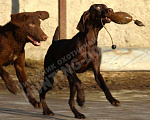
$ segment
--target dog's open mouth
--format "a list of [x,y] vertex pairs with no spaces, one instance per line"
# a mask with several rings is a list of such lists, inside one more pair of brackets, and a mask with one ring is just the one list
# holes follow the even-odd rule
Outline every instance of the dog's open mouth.
[[32,44],[36,46],[40,46],[41,45],[40,41],[35,40],[35,39],[29,36],[26,37],[31,41]]
[[111,21],[111,19],[107,17],[103,17],[105,18],[102,18],[103,23],[110,23]]

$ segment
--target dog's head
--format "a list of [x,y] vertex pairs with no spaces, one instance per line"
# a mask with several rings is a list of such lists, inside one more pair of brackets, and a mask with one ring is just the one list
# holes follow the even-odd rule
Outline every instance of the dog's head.
[[107,14],[111,14],[115,13],[113,11],[113,9],[109,8],[107,8],[107,6],[103,4],[96,4],[92,5],[88,11],[85,11],[81,17],[81,18],[77,26],[77,29],[82,32],[84,32],[87,26],[88,29],[89,25],[91,25],[92,23],[93,27],[100,27],[103,25],[101,24],[110,23],[111,21],[111,19],[105,16],[109,15]]
[[22,37],[24,38],[21,38],[26,40],[26,42],[31,42],[33,45],[38,46],[41,44],[40,41],[45,41],[47,39],[47,35],[44,33],[40,27],[40,23],[41,23],[40,19],[43,20],[47,19],[48,17],[49,19],[49,13],[45,11],[38,11],[34,12],[26,12],[14,14],[11,15],[11,23],[17,27],[18,28],[19,28],[17,32]]

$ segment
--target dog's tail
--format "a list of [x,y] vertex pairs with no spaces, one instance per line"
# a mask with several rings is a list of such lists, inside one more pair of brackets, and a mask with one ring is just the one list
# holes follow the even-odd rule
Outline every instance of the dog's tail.
[[52,42],[57,41],[59,40],[60,28],[58,25],[57,27],[54,34]]

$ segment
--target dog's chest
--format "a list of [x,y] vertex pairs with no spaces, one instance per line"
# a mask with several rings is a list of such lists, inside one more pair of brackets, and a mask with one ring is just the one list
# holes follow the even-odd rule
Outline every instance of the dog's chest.
[[75,71],[79,73],[83,72],[87,70],[89,65],[91,61],[90,57],[89,59],[86,53],[84,53],[84,54],[76,56],[76,58],[72,60],[76,61],[74,63],[75,68],[74,66]]
[[14,63],[14,58],[13,60],[14,56],[13,53],[9,53],[11,54],[7,55],[7,60],[4,60],[6,61],[2,64],[5,66],[9,65]]
[[18,52],[14,53],[16,52],[12,51],[10,52],[8,52],[7,57],[7,59],[3,65],[6,66],[12,64],[14,64],[14,62],[18,57]]
[[74,63],[74,68],[77,73],[81,73],[86,71],[88,69],[89,63],[89,62],[84,59],[81,60]]
[[79,53],[76,55],[75,60],[76,62],[73,64],[75,65],[77,70],[75,71],[78,72],[83,72],[89,69],[89,66],[91,62],[95,59],[98,59],[99,57],[99,53],[101,53],[98,47],[94,45],[94,46],[91,47],[87,49],[85,46],[82,50],[80,49]]

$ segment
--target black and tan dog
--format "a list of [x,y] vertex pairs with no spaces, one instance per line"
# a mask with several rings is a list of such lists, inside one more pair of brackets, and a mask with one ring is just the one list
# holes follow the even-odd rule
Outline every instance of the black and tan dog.
[[5,25],[0,27],[0,75],[5,82],[6,86],[10,92],[14,93],[14,95],[17,91],[16,85],[14,83],[9,74],[3,68],[3,66],[6,66],[10,64],[14,64],[17,76],[29,101],[34,107],[38,107],[39,105],[39,101],[38,103],[32,95],[29,86],[27,82],[27,77],[25,73],[25,52],[24,48],[26,43],[30,41],[33,45],[38,46],[41,44],[40,41],[44,41],[47,39],[47,35],[44,33],[40,27],[40,19],[44,20],[48,18],[49,18],[49,13],[45,11],[38,11],[36,12],[28,12],[13,14],[11,16],[11,21],[9,22]]
[[[98,84],[100,87],[104,92],[108,101],[113,105],[117,106],[121,103],[113,97],[110,92],[104,81],[103,77],[100,73],[100,67],[101,55],[100,51],[97,46],[97,39],[99,31],[103,28],[103,24],[112,22],[111,21],[111,19],[107,18],[106,15],[114,13],[113,12],[112,8],[107,8],[107,6],[103,4],[95,4],[91,6],[89,10],[84,12],[78,24],[77,28],[79,31],[72,39],[66,40],[58,40],[57,42],[57,36],[58,32],[56,29],[56,34],[54,35],[54,39],[52,44],[49,48],[45,57],[44,67],[45,69],[45,73],[43,86],[40,91],[40,102],[42,103],[43,107],[43,114],[46,115],[54,115],[53,113],[48,107],[46,103],[45,98],[46,92],[48,92],[52,87],[54,82],[54,78],[57,71],[62,70],[63,72],[67,77],[69,81],[70,89],[70,96],[69,103],[70,107],[76,118],[83,119],[85,118],[85,116],[76,110],[75,106],[74,97],[77,90],[77,102],[79,106],[83,105],[85,101],[83,84],[79,79],[76,74],[77,73],[82,73],[89,69],[91,69],[95,75],[95,79]],[[53,66],[53,69],[49,69],[50,66]]]

